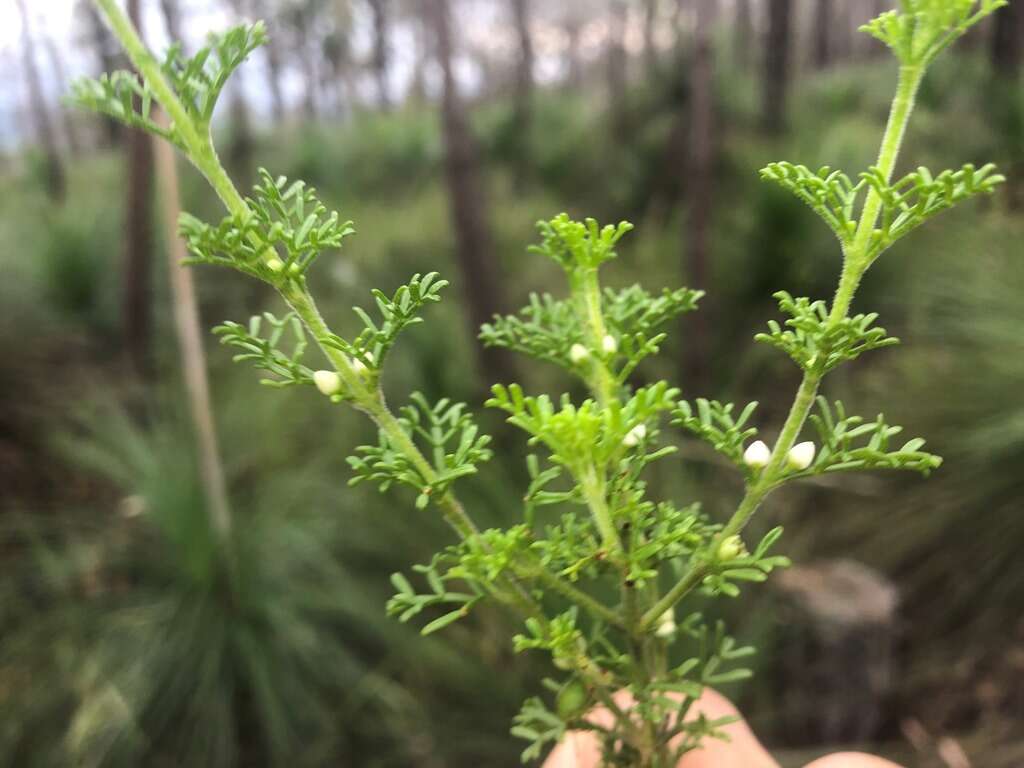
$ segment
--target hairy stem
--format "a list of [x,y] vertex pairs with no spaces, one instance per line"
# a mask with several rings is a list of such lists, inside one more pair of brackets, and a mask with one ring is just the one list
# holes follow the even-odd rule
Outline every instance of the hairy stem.
[[[712,541],[710,551],[714,553],[724,538],[740,533],[759,508],[765,497],[777,486],[784,468],[787,454],[800,434],[815,400],[824,372],[818,367],[805,372],[791,408],[773,448],[769,463],[748,486],[744,496],[726,525]],[[844,251],[843,268],[829,317],[833,326],[845,319],[863,274],[871,264],[874,235],[883,200],[874,189],[869,189],[852,242]],[[877,166],[887,182],[891,179],[924,72],[921,66],[905,66],[900,69],[898,85],[880,147]],[[667,610],[700,584],[712,565],[708,562],[696,562],[681,578],[641,619],[640,629],[648,629]]]

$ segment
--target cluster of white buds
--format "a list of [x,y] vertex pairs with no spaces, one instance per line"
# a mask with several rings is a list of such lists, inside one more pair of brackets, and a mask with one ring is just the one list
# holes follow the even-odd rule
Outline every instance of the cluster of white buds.
[[656,636],[663,639],[668,639],[673,637],[677,630],[677,625],[674,618],[674,609],[670,608],[659,617],[655,631]]
[[641,423],[629,430],[623,439],[623,445],[631,448],[636,446],[646,437],[647,431],[646,426]]
[[[813,463],[816,453],[815,444],[811,441],[804,441],[793,446],[787,454],[787,464],[792,469],[801,471],[806,469]],[[762,469],[770,463],[771,457],[771,449],[762,441],[758,440],[751,443],[744,452],[743,457],[745,463],[750,467],[756,469]]]
[[569,353],[570,359],[572,363],[578,365],[586,361],[590,356],[588,349],[583,345],[579,343],[574,343],[571,347]]
[[618,350],[618,343],[614,336],[608,334],[603,337],[602,342],[602,350],[607,355],[612,355]]

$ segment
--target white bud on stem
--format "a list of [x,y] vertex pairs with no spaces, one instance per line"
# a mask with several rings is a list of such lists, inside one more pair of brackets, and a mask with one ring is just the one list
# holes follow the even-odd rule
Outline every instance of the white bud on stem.
[[266,261],[266,265],[269,270],[275,273],[280,273],[284,269],[285,265],[281,259],[276,257],[272,257]]
[[342,386],[342,382],[340,377],[336,372],[327,370],[319,370],[314,372],[313,377],[314,382],[318,390],[327,397],[340,393]]
[[677,630],[677,626],[674,617],[674,609],[669,608],[659,617],[655,631],[656,636],[663,639],[667,639],[673,636]]
[[590,356],[590,354],[586,347],[579,343],[574,343],[571,347],[569,352],[570,360],[577,365],[587,360]]
[[610,355],[615,353],[619,347],[615,338],[609,334],[604,336],[602,340],[602,349],[604,353]]
[[792,469],[799,470],[805,470],[813,463],[816,451],[815,444],[811,441],[806,441],[794,445],[787,454],[787,463]]
[[643,440],[647,433],[646,426],[641,423],[630,429],[623,439],[623,445],[627,447],[635,447]]
[[759,469],[767,466],[771,459],[771,450],[763,441],[757,440],[750,444],[744,452],[743,457],[744,462],[752,468]]

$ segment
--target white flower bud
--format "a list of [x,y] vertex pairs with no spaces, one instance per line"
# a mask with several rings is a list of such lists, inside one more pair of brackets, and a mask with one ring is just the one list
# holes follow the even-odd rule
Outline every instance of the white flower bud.
[[365,374],[367,371],[367,367],[362,361],[357,358],[351,358],[350,363],[352,367],[355,372],[361,375]]
[[322,370],[314,371],[313,378],[314,382],[318,390],[326,396],[331,396],[340,392],[342,385],[341,377],[335,371]]
[[272,257],[266,261],[266,265],[269,270],[275,273],[280,273],[285,267],[284,263],[281,259],[276,257]]
[[813,463],[815,456],[815,444],[811,441],[806,441],[794,445],[787,454],[787,462],[790,467],[796,470],[802,470],[806,469]]
[[737,535],[733,535],[724,539],[719,545],[717,553],[718,559],[725,561],[733,560],[745,554],[746,550],[741,538]]
[[646,426],[642,423],[633,427],[625,436],[623,440],[623,445],[627,447],[636,447],[643,439],[647,433]]
[[618,347],[616,339],[611,334],[604,336],[602,340],[602,348],[604,353],[609,355],[613,354],[617,351]]
[[577,365],[585,361],[589,358],[590,354],[586,347],[579,343],[576,343],[571,346],[569,354],[571,362]]
[[660,638],[665,639],[671,638],[677,632],[677,626],[674,617],[674,609],[670,608],[661,615],[658,620],[657,626],[655,630],[655,635]]
[[763,441],[757,440],[750,444],[746,449],[743,455],[744,462],[749,466],[753,468],[758,469],[765,467],[770,462],[771,456],[771,452],[769,448]]

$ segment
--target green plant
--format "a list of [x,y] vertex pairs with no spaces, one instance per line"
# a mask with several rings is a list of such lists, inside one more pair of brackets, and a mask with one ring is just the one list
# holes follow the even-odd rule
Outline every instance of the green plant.
[[[691,610],[677,619],[678,603],[693,592],[736,597],[746,582],[759,582],[787,560],[770,552],[782,532],[776,528],[748,549],[740,534],[768,495],[788,482],[815,474],[875,468],[934,470],[941,459],[922,451],[923,441],[894,442],[901,428],[852,416],[817,395],[826,373],[866,352],[895,343],[869,314],[849,315],[862,275],[890,246],[939,212],[970,196],[989,192],[1003,179],[986,166],[933,175],[923,168],[894,183],[892,175],[921,80],[935,56],[973,25],[1005,3],[1001,0],[907,0],[864,27],[891,48],[899,61],[899,82],[876,164],[854,180],[841,173],[784,163],[767,165],[761,176],[788,189],[813,209],[835,233],[843,254],[841,276],[832,303],[777,294],[787,320],[758,337],[788,354],[802,371],[802,382],[772,448],[756,438],[755,403],[742,407],[704,400],[688,403],[664,380],[634,390],[629,378],[641,360],[659,351],[665,323],[694,308],[701,292],[684,289],[652,295],[638,287],[603,291],[598,275],[631,225],[606,226],[561,215],[540,224],[541,243],[534,251],[555,261],[567,275],[569,298],[538,297],[518,316],[496,318],[482,330],[482,340],[555,363],[583,381],[591,395],[583,401],[526,395],[517,384],[495,385],[489,404],[528,434],[532,449],[522,525],[480,531],[454,492],[454,485],[492,455],[464,406],[417,396],[396,417],[380,389],[387,355],[399,334],[444,287],[434,274],[415,278],[389,296],[375,291],[377,317],[357,309],[363,329],[353,336],[338,335],[323,321],[306,278],[322,250],[337,248],[353,228],[320,203],[311,189],[264,173],[252,197],[243,198],[223,170],[209,136],[209,117],[223,81],[263,36],[260,25],[232,30],[186,61],[174,49],[161,64],[144,46],[114,0],[96,0],[141,75],[80,82],[75,91],[79,103],[154,132],[173,142],[208,180],[229,212],[214,226],[186,216],[180,226],[197,263],[226,265],[273,285],[289,307],[291,317],[265,316],[269,328],[228,323],[219,328],[222,338],[284,385],[309,386],[368,415],[379,427],[378,444],[358,448],[350,461],[358,481],[411,487],[417,509],[436,508],[460,538],[409,577],[398,574],[388,610],[404,621],[426,613],[425,635],[455,623],[483,601],[500,602],[522,616],[524,630],[514,638],[515,649],[547,651],[562,679],[550,681],[555,706],[538,697],[527,700],[513,730],[530,742],[523,759],[533,759],[570,727],[597,732],[607,764],[665,768],[724,724],[685,717],[704,687],[742,679],[748,672],[735,664],[751,653]],[[695,503],[649,500],[643,474],[649,463],[670,458],[675,448],[658,443],[665,415],[721,452],[744,475],[745,493],[726,523],[712,522]],[[331,365],[318,371],[302,362],[309,336]],[[611,710],[611,726],[600,725],[585,716],[594,704]],[[169,112],[171,128],[164,129],[148,115],[155,102]],[[800,440],[810,417],[819,441]],[[286,352],[280,348],[287,329],[296,339]],[[631,705],[612,695],[628,688]],[[131,107],[132,94],[141,98],[141,112]]]

